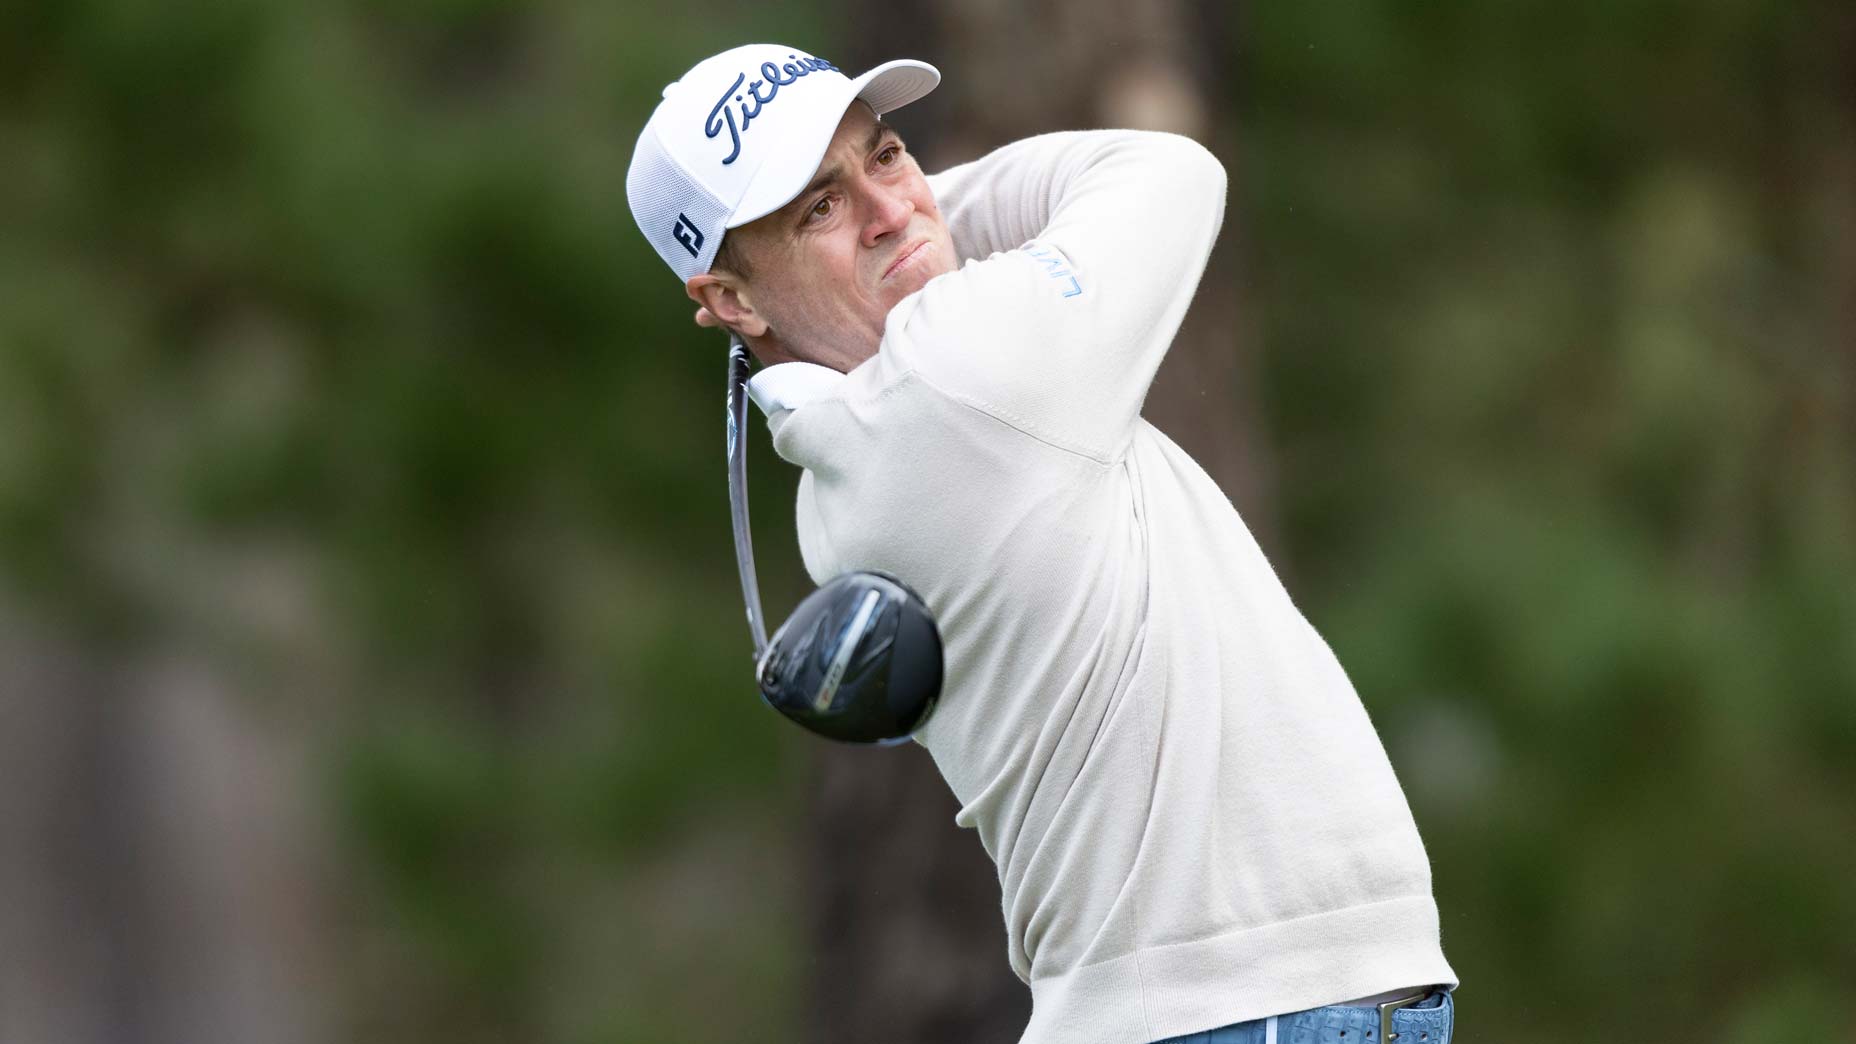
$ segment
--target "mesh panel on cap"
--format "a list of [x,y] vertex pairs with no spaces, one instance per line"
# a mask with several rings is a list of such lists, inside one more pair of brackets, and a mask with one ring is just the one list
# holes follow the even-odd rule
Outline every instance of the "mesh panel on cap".
[[670,158],[649,127],[639,140],[627,177],[626,192],[635,221],[661,257],[685,282],[694,275],[708,272],[722,240],[728,207],[684,173]]

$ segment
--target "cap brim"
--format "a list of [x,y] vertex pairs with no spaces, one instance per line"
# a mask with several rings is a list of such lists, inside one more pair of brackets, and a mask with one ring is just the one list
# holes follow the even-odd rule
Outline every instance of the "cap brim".
[[922,98],[940,83],[939,70],[927,63],[906,58],[881,64],[849,82],[840,104],[818,106],[806,125],[791,132],[771,154],[724,225],[728,229],[739,227],[782,208],[800,194],[812,179],[849,104],[861,98],[880,116]]
[[856,89],[855,97],[865,100],[879,116],[898,109],[930,93],[940,82],[940,74],[935,67],[927,63],[909,59],[899,59],[879,65],[852,81]]

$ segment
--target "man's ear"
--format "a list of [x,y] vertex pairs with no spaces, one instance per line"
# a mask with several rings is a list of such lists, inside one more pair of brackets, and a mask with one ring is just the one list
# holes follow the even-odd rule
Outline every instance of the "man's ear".
[[768,323],[754,308],[748,294],[731,279],[704,272],[692,277],[686,282],[686,291],[690,299],[707,309],[725,326],[746,337],[762,337],[768,329]]

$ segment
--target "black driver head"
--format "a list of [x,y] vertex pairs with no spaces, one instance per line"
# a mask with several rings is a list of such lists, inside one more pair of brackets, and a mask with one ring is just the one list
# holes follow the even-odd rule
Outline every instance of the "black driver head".
[[845,742],[872,743],[905,739],[926,721],[940,693],[943,675],[942,644],[934,619],[920,598],[893,577],[871,571],[841,574],[806,598],[771,639],[757,669],[760,691],[766,702],[791,720],[820,735]]

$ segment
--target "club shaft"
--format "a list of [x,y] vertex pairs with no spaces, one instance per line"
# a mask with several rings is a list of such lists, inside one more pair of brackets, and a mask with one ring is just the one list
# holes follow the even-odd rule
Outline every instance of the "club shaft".
[[746,383],[750,368],[749,353],[745,346],[731,335],[728,365],[727,420],[728,483],[736,554],[748,621],[754,644],[754,654],[757,661],[763,656],[768,644],[761,599],[759,593],[751,537],[746,480]]

